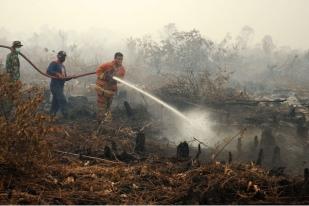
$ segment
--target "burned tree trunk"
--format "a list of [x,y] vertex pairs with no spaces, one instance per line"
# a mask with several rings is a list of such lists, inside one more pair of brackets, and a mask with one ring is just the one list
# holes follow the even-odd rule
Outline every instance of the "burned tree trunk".
[[304,171],[304,180],[305,184],[308,184],[309,182],[309,169],[307,168],[305,168]]
[[112,151],[110,147],[109,146],[105,146],[104,149],[104,157],[107,159],[114,160],[115,159]]
[[273,151],[272,164],[273,167],[276,167],[280,166],[281,162],[281,160],[280,147],[276,146]]
[[132,109],[130,105],[127,101],[124,101],[124,106],[126,110],[127,114],[127,115],[129,118],[133,117],[133,113],[134,114]]
[[232,153],[230,151],[228,154],[228,163],[231,164],[232,162],[233,157],[232,159]]
[[268,125],[263,128],[260,141],[260,148],[263,149],[263,161],[262,159],[264,166],[272,167],[271,166],[272,162],[271,162],[274,150],[275,147],[277,146],[275,136],[273,135],[272,128]]
[[197,166],[200,166],[199,155],[200,157],[201,151],[201,147],[199,143],[198,148],[198,150],[192,162]]
[[262,163],[264,158],[263,149],[260,149],[259,152],[258,157],[256,163],[258,165],[262,165]]
[[307,168],[305,168],[304,171],[304,183],[303,190],[305,194],[309,194],[309,169]]
[[258,137],[259,136],[255,136],[254,138],[253,149],[256,150],[257,149],[259,144]]
[[267,127],[263,129],[260,142],[260,147],[264,149],[264,152],[272,154],[271,153],[272,151],[274,146],[276,146],[276,141],[274,135],[272,133],[272,129],[273,128]]
[[138,153],[142,153],[145,152],[145,134],[142,132],[138,132],[136,138],[136,142],[134,152]]
[[183,142],[181,142],[177,147],[177,159],[180,160],[187,160],[189,157],[189,146],[187,142],[185,141]]

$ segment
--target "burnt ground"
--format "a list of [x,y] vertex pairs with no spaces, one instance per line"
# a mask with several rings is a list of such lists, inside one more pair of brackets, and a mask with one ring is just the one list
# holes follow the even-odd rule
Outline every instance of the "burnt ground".
[[[112,119],[106,122],[98,129],[93,102],[86,98],[81,97],[71,100],[72,106],[70,120],[59,119],[53,123],[61,128],[57,135],[48,136],[48,141],[51,146],[51,162],[36,173],[25,174],[4,165],[0,165],[1,189],[0,204],[309,204],[309,189],[308,174],[304,178],[303,171],[306,163],[298,167],[299,173],[295,174],[288,171],[294,163],[289,163],[289,159],[303,159],[303,153],[290,154],[290,148],[281,146],[282,140],[287,141],[283,134],[297,138],[297,126],[301,120],[297,117],[286,119],[286,111],[269,110],[269,106],[261,109],[264,113],[256,111],[256,107],[238,106],[233,107],[219,106],[207,106],[216,112],[212,113],[228,132],[227,128],[236,125],[237,129],[245,127],[250,131],[259,131],[248,133],[251,139],[241,144],[237,143],[237,138],[220,153],[215,160],[210,156],[219,149],[202,145],[199,153],[196,142],[189,145],[189,153],[178,148],[178,154],[176,149],[177,145],[167,139],[159,138],[161,124],[160,120],[151,118],[144,106],[131,106],[131,110],[124,107],[121,103],[115,106]],[[281,150],[279,157],[267,154],[264,147],[264,154],[259,158],[259,152],[263,145],[280,146]],[[254,143],[254,135],[258,135],[258,144],[249,148],[244,146]],[[185,103],[177,105],[183,109],[188,109]]]

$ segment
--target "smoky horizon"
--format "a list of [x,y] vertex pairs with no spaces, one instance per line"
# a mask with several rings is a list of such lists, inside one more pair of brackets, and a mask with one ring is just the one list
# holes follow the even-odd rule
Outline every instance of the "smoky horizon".
[[175,23],[180,30],[186,30],[197,29],[207,38],[211,39],[216,42],[220,42],[228,34],[235,39],[244,26],[248,26],[253,29],[254,33],[250,42],[252,45],[256,45],[266,35],[272,36],[275,43],[280,46],[305,50],[309,48],[309,26],[306,20],[309,16],[307,9],[309,6],[309,2],[305,0],[298,0],[294,1],[284,0],[267,1],[265,0],[252,0],[248,1],[240,0],[226,1],[222,0],[216,1],[204,1],[198,0],[192,1],[184,0],[178,1],[174,0],[164,1],[160,0],[156,1],[143,1],[139,0],[125,1],[121,0],[116,2],[101,0],[102,1],[94,0],[89,1],[81,0],[54,1],[48,0],[44,1],[32,0],[23,1],[11,0],[1,0],[0,25],[1,36],[10,36],[9,40],[20,39],[30,36],[34,33],[39,33],[45,30],[56,31],[61,31],[87,35],[94,36],[98,39],[102,39],[117,42],[132,36],[137,37],[148,35],[154,36],[158,38],[162,35],[162,27],[170,23]]

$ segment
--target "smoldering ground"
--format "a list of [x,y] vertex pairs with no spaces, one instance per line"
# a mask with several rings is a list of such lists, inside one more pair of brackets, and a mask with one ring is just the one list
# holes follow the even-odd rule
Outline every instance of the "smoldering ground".
[[[110,40],[110,33],[97,31],[89,36],[89,33],[80,34],[73,32],[61,30],[57,31],[47,28],[33,34],[27,34],[21,35],[25,44],[22,50],[43,70],[55,57],[55,52],[61,49],[68,51],[67,69],[70,74],[94,71],[97,66],[104,61],[112,59],[112,51],[124,50],[125,56],[124,63],[127,69],[127,80],[152,93],[184,112],[194,124],[192,128],[190,124],[181,121],[172,114],[141,95],[131,91],[127,93],[127,100],[132,106],[141,105],[147,108],[151,118],[155,118],[162,122],[158,138],[163,139],[165,138],[176,144],[185,140],[190,141],[194,137],[212,146],[221,141],[226,137],[236,134],[242,127],[249,127],[245,119],[252,118],[244,115],[233,120],[233,116],[243,112],[242,108],[233,111],[210,108],[203,104],[211,101],[220,102],[235,98],[271,99],[284,96],[290,98],[291,94],[301,101],[297,101],[306,104],[306,98],[303,91],[307,89],[307,72],[309,63],[308,52],[289,48],[284,48],[275,44],[271,36],[266,36],[256,45],[251,45],[251,40],[254,36],[254,29],[246,25],[237,37],[227,36],[220,42],[215,42],[207,38],[199,30],[180,31],[175,24],[169,24],[162,30],[167,35],[162,35],[160,41],[149,36],[141,37],[133,37],[120,41]],[[285,158],[287,162],[293,162],[302,152],[303,140],[299,139],[295,126],[275,128],[274,133],[283,154],[291,154]],[[90,87],[95,81],[95,77],[85,77],[68,83],[66,87],[67,95],[86,95],[90,98],[95,99],[95,93]],[[33,71],[27,63],[22,60],[22,80],[29,83],[33,82],[40,85],[44,85],[48,90],[48,80]],[[260,141],[263,127],[255,124],[254,128],[247,131],[249,137],[243,138],[243,148],[257,135]],[[185,108],[181,102],[169,100],[176,97],[202,106],[202,108],[193,106]],[[10,44],[9,38],[4,35],[1,39],[1,44]],[[226,147],[230,150],[236,150],[236,140]],[[3,65],[6,52],[1,49],[1,58]],[[306,165],[303,160],[299,165]],[[258,106],[250,111],[258,110]],[[256,160],[256,155],[250,159]],[[267,116],[264,121],[268,123]]]

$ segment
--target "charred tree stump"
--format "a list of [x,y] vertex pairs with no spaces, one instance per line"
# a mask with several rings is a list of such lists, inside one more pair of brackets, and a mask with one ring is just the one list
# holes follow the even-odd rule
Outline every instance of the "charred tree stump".
[[187,142],[185,141],[183,142],[181,142],[177,147],[177,159],[180,160],[187,160],[189,157],[189,146]]
[[273,167],[277,167],[280,166],[281,162],[281,158],[280,147],[276,146],[273,151],[272,164]]
[[307,168],[305,168],[304,171],[304,180],[305,184],[308,184],[309,182],[309,169]]
[[198,150],[192,162],[197,166],[199,167],[200,166],[200,162],[199,157],[201,153],[201,147],[199,143],[198,148]]
[[255,136],[254,139],[253,147],[255,147],[252,149],[256,150],[257,149],[259,144],[258,137],[259,136]]
[[233,159],[232,157],[232,153],[230,151],[228,154],[228,163],[231,164]]
[[261,138],[260,141],[260,147],[264,149],[265,154],[267,153],[271,153],[273,149],[276,145],[276,141],[274,136],[272,132],[272,128],[270,127],[265,127],[262,132]]
[[105,146],[104,149],[104,157],[107,159],[113,160],[114,158],[113,152],[112,151],[110,147],[109,146]]
[[114,159],[114,155],[113,155],[112,151],[109,146],[105,146],[104,149],[104,157],[107,159],[113,160]]
[[261,166],[264,158],[263,149],[260,149],[259,152],[258,157],[256,163],[256,164]]
[[309,193],[309,169],[307,168],[305,168],[304,171],[304,179],[303,192],[306,194],[304,195],[308,195]]
[[199,143],[198,146],[198,151],[196,155],[193,160],[199,160],[199,157],[201,153],[201,147]]
[[145,134],[142,132],[138,132],[136,138],[136,142],[134,152],[138,153],[142,153],[145,152]]
[[129,118],[133,117],[133,113],[134,114],[132,109],[130,105],[127,101],[124,101],[124,106],[126,110],[127,114],[127,115]]

